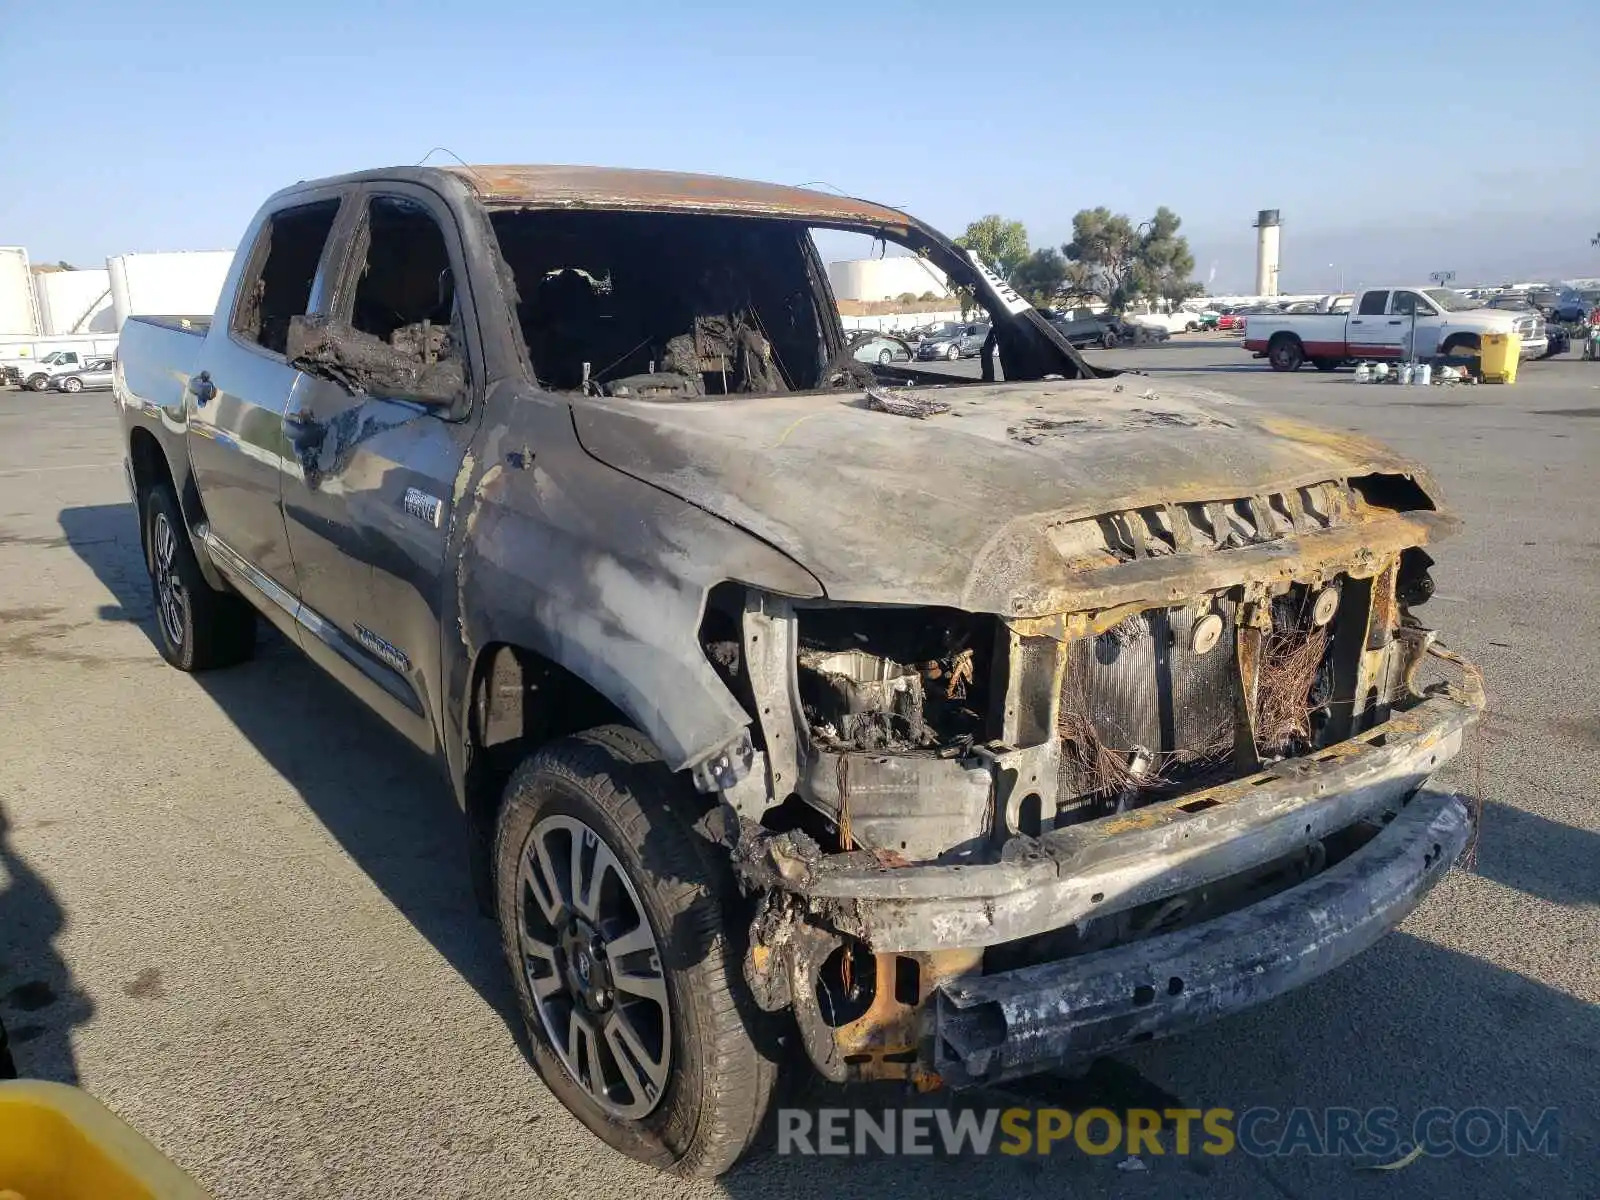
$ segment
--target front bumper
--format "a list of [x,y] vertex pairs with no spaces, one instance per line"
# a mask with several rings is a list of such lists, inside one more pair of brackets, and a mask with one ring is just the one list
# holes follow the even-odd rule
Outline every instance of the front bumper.
[[742,856],[749,882],[791,895],[813,922],[859,941],[874,952],[927,952],[985,947],[1042,934],[1174,896],[1270,863],[1383,811],[1398,809],[1461,745],[1465,732],[1484,706],[1481,687],[1471,675],[1348,740],[1306,757],[1282,760],[1250,776],[1121,814],[1009,841],[997,862],[887,867],[870,854],[837,854],[814,862],[790,856],[781,837],[747,848]]
[[1519,352],[1519,359],[1540,358],[1546,354],[1549,344],[1548,335],[1541,334],[1534,337],[1526,338],[1521,341]]
[[1242,909],[1180,931],[1077,957],[946,984],[934,992],[930,1069],[955,1086],[987,1083],[1102,1054],[1130,1044],[1164,1036],[1281,995],[1342,964],[1397,926],[1464,851],[1475,823],[1469,805],[1453,794],[1418,792],[1377,836],[1343,861],[1299,885]]

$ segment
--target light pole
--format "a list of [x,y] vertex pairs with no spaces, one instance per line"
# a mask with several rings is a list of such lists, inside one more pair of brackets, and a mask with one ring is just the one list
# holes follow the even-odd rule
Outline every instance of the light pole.
[[1335,293],[1342,293],[1342,268],[1333,263],[1328,263],[1328,269],[1336,271],[1336,278]]

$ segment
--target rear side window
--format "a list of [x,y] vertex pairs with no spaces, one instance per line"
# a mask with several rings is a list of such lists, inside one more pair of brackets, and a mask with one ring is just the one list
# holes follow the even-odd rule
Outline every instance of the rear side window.
[[1381,291],[1369,291],[1363,294],[1359,308],[1359,315],[1384,315],[1389,293]]
[[260,234],[240,289],[241,300],[236,308],[233,329],[237,335],[279,355],[285,353],[290,318],[307,313],[319,263],[341,203],[334,199],[283,210],[272,215]]

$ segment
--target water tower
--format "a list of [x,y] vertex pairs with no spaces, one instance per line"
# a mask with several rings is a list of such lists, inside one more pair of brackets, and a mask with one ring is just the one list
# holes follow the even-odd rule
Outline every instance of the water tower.
[[1257,295],[1274,296],[1279,293],[1280,210],[1258,210],[1258,216],[1254,227],[1257,231],[1257,258],[1255,291]]

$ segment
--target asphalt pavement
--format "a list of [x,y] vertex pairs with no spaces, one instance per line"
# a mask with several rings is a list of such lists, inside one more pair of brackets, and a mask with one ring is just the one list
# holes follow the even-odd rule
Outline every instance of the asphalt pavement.
[[1394,936],[1301,992],[1207,1028],[1097,1064],[1086,1080],[1044,1077],[1016,1089],[1033,1103],[1149,1107],[1395,1108],[1405,1121],[1426,1107],[1557,1110],[1561,1136],[1554,1156],[1425,1157],[1397,1173],[1366,1170],[1345,1156],[1142,1155],[1139,1164],[1070,1152],[1043,1159],[796,1159],[764,1149],[716,1184],[669,1180],[612,1154],[554,1102],[527,1065],[493,928],[472,906],[459,814],[430,767],[272,633],[251,665],[207,676],[185,677],[160,661],[110,396],[0,393],[0,968],[0,1010],[23,1073],[82,1084],[222,1197],[666,1197],[1125,1196],[1596,1196],[1600,1101],[1600,696],[1600,367],[1568,358],[1526,365],[1516,386],[1415,389],[1354,385],[1350,373],[1275,375],[1225,338],[1199,336],[1141,350],[1090,352],[1096,362],[1143,371],[1127,382],[1155,392],[1178,382],[1229,391],[1281,412],[1374,434],[1428,465],[1466,528],[1435,551],[1437,590],[1425,615],[1486,674],[1492,707],[1479,737],[1439,781],[1484,797],[1485,821],[1475,870],[1453,872]]

